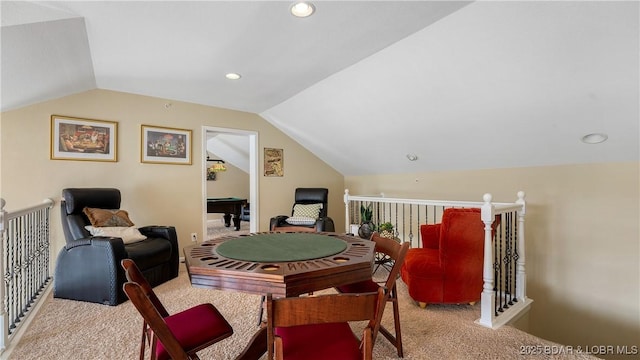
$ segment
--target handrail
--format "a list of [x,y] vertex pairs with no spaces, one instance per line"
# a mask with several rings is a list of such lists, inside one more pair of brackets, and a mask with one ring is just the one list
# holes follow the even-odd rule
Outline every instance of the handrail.
[[[352,201],[374,201],[384,203],[391,203],[408,204],[419,205],[442,206],[458,207],[479,208],[484,204],[484,202],[464,201],[442,200],[432,200],[408,198],[394,198],[386,197],[382,192],[379,197],[377,196],[364,196],[360,195],[356,196],[349,194],[349,190],[345,188],[345,193],[344,198]],[[493,205],[508,206],[514,205],[512,203],[496,203]]]
[[42,201],[42,203],[21,209],[10,212],[4,211],[4,206],[6,205],[6,201],[0,197],[0,231],[2,231],[6,228],[3,219],[7,221],[7,222],[11,220],[34,212],[40,210],[47,208],[52,208],[54,204],[54,200],[47,198]]

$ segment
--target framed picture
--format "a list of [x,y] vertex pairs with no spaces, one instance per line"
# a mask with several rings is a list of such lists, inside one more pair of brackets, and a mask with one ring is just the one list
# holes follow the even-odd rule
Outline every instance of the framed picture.
[[281,177],[284,175],[283,160],[283,149],[268,148],[264,148],[264,176],[275,177]]
[[192,164],[191,147],[192,149],[192,131],[183,129],[172,128],[147,125],[141,125],[141,163],[177,164],[188,165]]
[[56,160],[77,160],[100,161],[109,161],[113,162],[117,161],[116,143],[117,139],[117,122],[52,115],[51,118],[51,141],[50,158]]

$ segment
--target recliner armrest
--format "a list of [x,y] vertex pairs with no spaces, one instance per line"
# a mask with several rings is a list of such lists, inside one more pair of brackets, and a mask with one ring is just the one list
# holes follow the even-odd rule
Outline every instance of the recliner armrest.
[[172,251],[169,261],[171,265],[171,278],[178,276],[179,261],[179,257],[180,251],[176,231],[174,226],[169,226],[151,225],[149,226],[143,226],[138,229],[142,234],[150,238],[163,238],[168,240],[171,244]]
[[290,226],[288,225],[285,220],[290,217],[286,215],[277,215],[279,216],[272,217],[270,220],[270,224],[269,228],[271,232],[272,231],[277,227],[282,226]]
[[175,229],[175,227],[171,226],[165,226],[152,225],[148,226],[144,226],[137,229],[144,235],[148,237],[159,238],[164,238],[168,240],[173,241],[172,240],[177,242],[177,235]]
[[66,244],[64,248],[68,250],[76,247],[85,246],[90,246],[95,244],[95,246],[102,246],[100,242],[110,242],[114,248],[119,248],[121,243],[124,250],[124,244],[121,238],[111,237],[96,236],[92,237],[83,238],[76,240],[74,240]]
[[126,255],[122,238],[106,237],[84,238],[70,242],[61,249],[57,259],[54,282],[54,297],[94,302],[111,305],[116,305],[123,301],[124,293],[111,287],[111,283],[125,282],[124,272],[120,267],[120,262]]
[[315,227],[317,232],[335,232],[335,228],[334,221],[329,217],[321,217],[316,220],[316,222]]

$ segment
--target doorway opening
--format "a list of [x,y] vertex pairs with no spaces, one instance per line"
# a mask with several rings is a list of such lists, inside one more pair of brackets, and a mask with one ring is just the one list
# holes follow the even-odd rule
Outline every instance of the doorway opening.
[[[237,187],[238,183],[245,184],[246,180],[237,182],[232,179],[233,173],[245,180],[248,173],[248,196],[247,201],[249,205],[249,232],[258,232],[258,211],[259,207],[258,182],[258,133],[254,131],[226,128],[203,126],[202,137],[202,152],[203,156],[201,165],[202,171],[202,190],[203,233],[207,238],[208,230],[207,198],[214,187],[215,197],[246,197],[247,189]],[[222,160],[229,168],[233,167],[234,172],[222,172],[213,177],[208,175],[208,163],[212,160]],[[229,185],[229,190],[225,193],[225,183]],[[210,161],[206,161],[208,156]],[[231,227],[233,228],[233,221]]]

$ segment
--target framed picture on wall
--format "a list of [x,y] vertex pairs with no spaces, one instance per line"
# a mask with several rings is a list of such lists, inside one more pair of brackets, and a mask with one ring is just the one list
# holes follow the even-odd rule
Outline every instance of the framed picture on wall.
[[192,148],[192,130],[163,127],[147,125],[141,125],[141,163],[176,164],[188,165],[192,164],[191,148]]
[[50,158],[54,160],[77,160],[100,161],[109,161],[113,162],[117,161],[116,143],[117,139],[117,122],[100,120],[88,119],[57,115],[51,115],[51,139]]
[[264,148],[264,176],[275,177],[281,177],[284,175],[283,160],[283,149],[268,148]]

